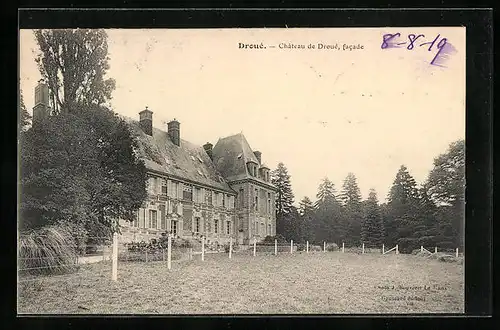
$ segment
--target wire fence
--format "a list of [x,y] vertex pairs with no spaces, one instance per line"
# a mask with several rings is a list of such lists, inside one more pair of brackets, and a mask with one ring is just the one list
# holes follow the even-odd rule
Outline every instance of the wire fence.
[[[206,244],[204,237],[188,243],[184,241],[178,241],[169,236],[149,242],[120,242],[119,235],[115,234],[112,238],[106,237],[91,237],[100,244],[71,244],[51,246],[43,242],[43,237],[36,247],[25,247],[19,251],[18,264],[18,281],[21,286],[25,283],[32,283],[62,279],[73,281],[80,281],[84,278],[100,279],[105,278],[117,281],[120,265],[141,262],[164,262],[169,271],[172,267],[172,262],[182,262],[196,260],[204,261],[206,256],[213,254],[226,254],[230,259],[235,255],[274,255],[311,253],[312,254],[331,252],[366,254],[399,254],[399,246],[387,247],[383,245],[379,248],[375,247],[355,246],[346,247],[344,243],[339,246],[334,243],[323,242],[323,244],[297,243],[292,240],[288,242],[259,242],[255,240],[250,244],[238,244],[231,239],[229,244],[222,245]],[[441,252],[458,258],[460,254],[458,249],[439,250]],[[421,246],[420,253],[437,254],[439,248],[427,249]]]

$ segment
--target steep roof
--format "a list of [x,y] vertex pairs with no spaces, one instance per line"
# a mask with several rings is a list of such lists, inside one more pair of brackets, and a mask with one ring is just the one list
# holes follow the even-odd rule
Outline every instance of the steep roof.
[[248,172],[246,164],[251,161],[262,167],[251,148],[243,133],[239,133],[234,135],[219,139],[212,151],[213,157],[213,162],[220,173],[229,181],[233,181],[250,178],[260,182],[269,186],[272,186],[272,184],[256,177],[251,176]]
[[234,193],[223,177],[217,170],[202,146],[198,146],[185,140],[181,139],[180,146],[176,146],[169,138],[167,132],[153,127],[153,137],[145,134],[137,121],[124,117],[123,119],[128,123],[132,135],[138,142],[138,150],[139,156],[143,159],[147,169],[163,173],[215,188]]

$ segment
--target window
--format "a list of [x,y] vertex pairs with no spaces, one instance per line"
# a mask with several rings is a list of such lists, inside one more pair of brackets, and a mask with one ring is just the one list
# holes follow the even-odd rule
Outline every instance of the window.
[[258,222],[255,222],[254,225],[254,229],[255,235],[258,235],[259,233]]
[[271,224],[268,224],[268,231],[267,235],[270,236],[272,236]]
[[226,233],[229,235],[231,232],[231,223],[232,222],[228,221],[226,223]]
[[257,211],[258,209],[258,200],[259,202],[258,193],[258,189],[255,189],[254,206],[254,210]]
[[194,200],[196,203],[200,203],[202,202],[201,189],[201,188],[196,187],[194,190]]
[[197,217],[195,219],[195,233],[199,233],[200,231],[200,219],[201,218]]
[[226,197],[228,197],[224,194],[222,194],[222,206],[225,207],[226,207]]
[[212,191],[208,190],[206,191],[208,196],[207,195],[208,200],[209,201],[207,201],[209,205],[212,205]]
[[177,222],[176,220],[172,220],[171,223],[171,231],[174,236],[178,235],[177,234]]
[[244,206],[244,190],[242,187],[239,191],[238,197],[239,199],[239,205],[242,209]]
[[188,185],[184,184],[183,193],[183,199],[188,201],[192,201],[193,199],[193,187],[190,185]]
[[266,229],[264,223],[261,223],[261,234],[264,235],[265,235],[265,231]]
[[150,210],[149,213],[149,228],[157,228],[157,211],[155,210]]
[[253,166],[253,176],[256,177],[257,175],[257,167],[255,166]]
[[172,190],[172,197],[175,198],[179,198],[178,194],[179,188],[179,182],[172,182],[173,189]]
[[214,219],[214,233],[218,233],[218,219]]
[[235,205],[233,204],[235,204],[235,200],[234,196],[229,196],[229,209],[234,209]]
[[166,194],[167,196],[167,181],[165,179],[161,179],[161,194],[165,196]]

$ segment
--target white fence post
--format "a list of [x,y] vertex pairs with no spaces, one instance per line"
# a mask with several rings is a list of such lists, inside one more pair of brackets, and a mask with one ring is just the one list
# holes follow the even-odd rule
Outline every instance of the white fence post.
[[456,248],[456,258],[458,258],[459,254],[459,250],[460,249]]
[[396,248],[395,253],[398,254],[399,254],[398,245],[396,245]]
[[275,239],[275,255],[277,255],[277,239]]
[[437,253],[438,251],[437,247],[435,247],[434,253]]
[[202,247],[201,260],[204,261],[205,249],[205,238],[206,237],[202,236]]
[[365,248],[365,246],[363,242],[362,244],[362,254],[364,254]]
[[342,253],[346,252],[345,251],[345,246],[343,241],[342,246]]
[[323,247],[324,245],[323,252],[326,252],[326,242],[324,242]]
[[230,241],[229,252],[229,259],[231,259],[232,255],[232,237],[230,237]]
[[382,248],[382,254],[385,254],[385,246],[383,243]]
[[168,235],[167,248],[168,248],[167,253],[167,267],[170,271],[171,267],[171,250],[172,244],[171,240],[171,236],[170,234]]
[[310,242],[306,241],[306,253],[309,253],[309,243]]
[[255,258],[256,254],[256,238],[254,237],[253,251],[253,255]]
[[290,247],[290,253],[293,254],[293,240],[291,240]]
[[423,253],[423,246],[421,246],[421,250],[420,248],[421,253]]
[[117,273],[118,253],[118,234],[115,232],[113,235],[112,255],[112,279],[113,281],[117,281]]

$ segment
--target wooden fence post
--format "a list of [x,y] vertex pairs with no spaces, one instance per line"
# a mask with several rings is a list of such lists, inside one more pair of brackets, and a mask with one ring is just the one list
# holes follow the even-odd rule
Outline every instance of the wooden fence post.
[[205,238],[206,237],[202,236],[202,250],[201,257],[201,261],[204,261],[205,247]]
[[382,248],[382,254],[385,254],[385,246],[383,243]]
[[398,245],[396,245],[396,251],[395,249],[396,254],[399,254]]
[[293,240],[291,240],[290,247],[290,253],[293,254]]
[[168,248],[167,253],[167,267],[170,271],[171,267],[171,259],[172,241],[172,237],[169,233],[168,237],[167,248]]
[[364,254],[365,248],[365,246],[363,242],[362,244],[362,254]]
[[113,281],[117,281],[117,273],[118,253],[118,234],[115,232],[113,235],[112,255],[112,279]]
[[255,258],[256,254],[256,238],[254,237],[253,251],[253,255]]
[[438,251],[437,247],[435,247],[434,253],[437,253]]
[[324,248],[323,247],[323,252],[326,252],[326,242],[324,242],[323,246]]
[[306,241],[306,253],[309,253],[309,243],[310,242]]
[[459,254],[459,250],[460,249],[456,248],[456,258],[458,258]]
[[232,237],[230,237],[230,241],[229,252],[229,259],[231,259],[232,255]]
[[275,239],[275,255],[277,255],[277,239]]
[[345,246],[343,241],[342,246],[342,253],[346,252],[345,251]]

